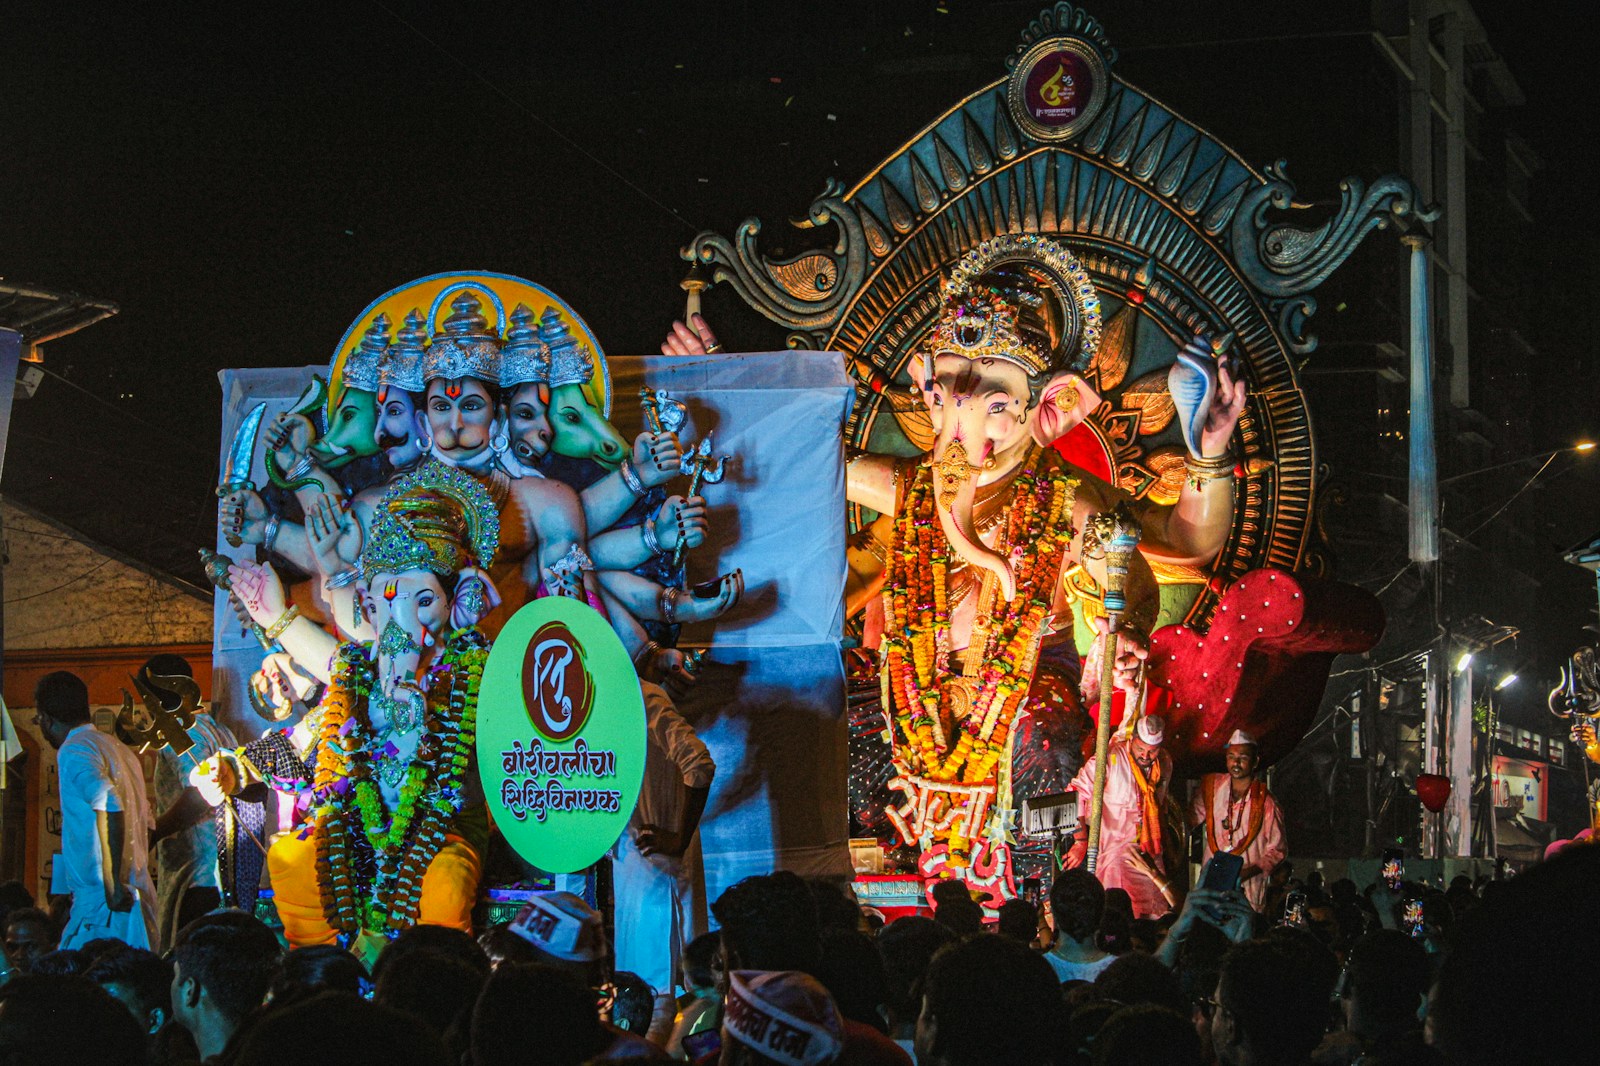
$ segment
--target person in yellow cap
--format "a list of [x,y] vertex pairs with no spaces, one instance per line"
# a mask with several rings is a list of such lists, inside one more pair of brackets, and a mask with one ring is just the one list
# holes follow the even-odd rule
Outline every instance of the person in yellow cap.
[[1227,773],[1203,775],[1191,801],[1190,824],[1204,827],[1202,863],[1219,851],[1239,855],[1244,863],[1240,878],[1243,890],[1253,909],[1262,910],[1270,872],[1286,857],[1286,837],[1280,808],[1260,774],[1257,739],[1242,730],[1234,731],[1225,750]]

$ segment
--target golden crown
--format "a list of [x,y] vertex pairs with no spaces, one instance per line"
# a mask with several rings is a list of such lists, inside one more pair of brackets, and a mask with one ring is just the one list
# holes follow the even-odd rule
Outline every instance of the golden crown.
[[1091,278],[1074,256],[1061,243],[1032,234],[1006,234],[983,242],[960,260],[942,284],[943,307],[926,349],[934,355],[950,353],[971,359],[994,358],[1010,361],[1035,378],[1066,369],[1086,369],[1098,346],[1102,327],[1099,300]]

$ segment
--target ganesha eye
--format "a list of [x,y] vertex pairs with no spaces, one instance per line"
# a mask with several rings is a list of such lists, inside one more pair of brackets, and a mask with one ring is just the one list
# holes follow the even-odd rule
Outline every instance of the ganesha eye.
[[942,396],[936,392],[932,396],[934,406],[939,407],[943,406]]
[[1003,413],[1009,405],[1007,402],[995,402],[990,405],[988,413],[996,415]]
[[433,595],[429,593],[422,593],[418,595],[416,602],[419,608],[425,608],[431,606],[434,601]]
[[563,419],[570,424],[577,425],[580,420],[576,411],[570,408],[564,408],[562,412]]

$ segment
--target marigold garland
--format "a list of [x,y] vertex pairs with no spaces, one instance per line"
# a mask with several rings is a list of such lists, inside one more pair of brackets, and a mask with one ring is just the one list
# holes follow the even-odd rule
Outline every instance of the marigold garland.
[[[428,691],[423,733],[407,771],[394,810],[390,812],[372,775],[372,759],[378,744],[367,715],[376,674],[365,644],[342,645],[332,681],[325,696],[314,788],[316,806],[313,815],[319,882],[325,914],[331,926],[349,938],[364,928],[376,932],[395,932],[416,922],[424,873],[445,841],[451,821],[461,808],[463,780],[475,739],[476,708],[489,643],[479,630],[456,631],[447,641]],[[374,858],[374,876],[360,876],[354,831],[358,827]]]
[[[893,757],[902,775],[938,784],[992,786],[1014,721],[1027,699],[1062,562],[1074,535],[1072,520],[1078,482],[1055,462],[1054,453],[1033,450],[1015,483],[994,550],[1009,554],[1018,593],[1010,602],[1001,601],[992,574],[983,578],[963,670],[958,674],[951,669],[949,576],[951,565],[949,544],[936,520],[932,471],[926,463],[918,468],[895,522],[883,596],[889,622],[880,649],[884,705],[891,708],[895,731],[905,740]],[[968,838],[980,833],[987,798],[965,789],[960,813],[949,811],[951,792],[931,796],[923,823],[934,827],[934,837],[948,841],[953,862],[963,858]],[[945,721],[950,720],[955,736],[946,736]]]

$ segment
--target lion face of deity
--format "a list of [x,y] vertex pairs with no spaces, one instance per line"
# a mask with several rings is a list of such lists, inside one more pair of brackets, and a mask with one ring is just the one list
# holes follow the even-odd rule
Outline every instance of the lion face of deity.
[[407,652],[420,656],[424,649],[440,647],[448,635],[451,610],[451,600],[441,579],[430,571],[418,568],[398,572],[378,572],[366,583],[363,601],[374,629],[379,635],[379,651],[397,659]]
[[488,452],[493,435],[496,410],[495,398],[489,386],[477,378],[466,377],[454,379],[435,378],[427,383],[424,408],[417,424],[431,442],[434,454],[449,465],[460,466]]
[[419,461],[423,453],[421,437],[416,420],[416,401],[414,395],[402,389],[390,387],[380,392],[375,441],[392,468],[397,470],[408,469]]
[[506,411],[511,449],[519,460],[530,463],[542,458],[549,452],[553,433],[549,416],[549,387],[536,381],[517,385],[507,398]]

